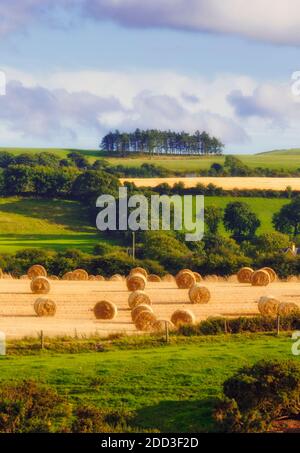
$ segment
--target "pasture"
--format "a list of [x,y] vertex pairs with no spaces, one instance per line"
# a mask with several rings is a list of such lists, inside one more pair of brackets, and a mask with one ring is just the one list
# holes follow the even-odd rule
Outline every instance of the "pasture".
[[[144,163],[149,163],[163,167],[171,171],[179,172],[184,174],[193,173],[203,169],[208,169],[212,163],[217,162],[224,165],[225,156],[153,156],[154,157],[137,155],[124,158],[106,157],[101,151],[96,149],[92,150],[78,149],[80,150],[57,148],[8,148],[2,147],[0,150],[6,150],[14,154],[29,153],[35,153],[45,151],[53,153],[62,158],[66,158],[68,153],[72,151],[78,151],[85,155],[92,164],[97,159],[103,157],[112,165],[123,165],[129,167],[140,166]],[[272,169],[297,170],[300,166],[300,149],[292,149],[288,150],[278,150],[255,154],[241,154],[235,155],[244,163],[251,168],[259,167]],[[226,149],[226,154],[230,154],[230,149]]]
[[94,404],[100,408],[121,409],[134,411],[135,423],[143,433],[146,429],[159,430],[163,432],[205,432],[214,430],[211,414],[215,401],[222,393],[222,383],[242,366],[252,364],[266,357],[270,359],[300,359],[291,355],[291,340],[289,335],[275,336],[271,334],[235,335],[234,336],[194,337],[192,339],[174,338],[170,345],[152,346],[126,346],[126,342],[119,341],[120,346],[112,344],[112,350],[104,352],[74,353],[61,353],[44,351],[17,356],[0,357],[1,375],[0,379],[3,384],[18,379],[34,379],[42,383],[47,383],[55,388],[62,394],[68,394],[72,401],[87,404]]
[[[54,200],[13,197],[0,198],[0,252],[7,253],[13,253],[24,248],[45,248],[59,251],[69,248],[77,248],[85,252],[92,252],[94,246],[100,241],[109,240],[101,234],[92,223],[87,207],[79,202],[67,200]],[[251,208],[258,216],[262,223],[258,233],[272,231],[272,216],[289,200],[285,199],[248,198],[244,197],[235,198],[231,197],[205,197],[205,206],[215,205],[225,208],[227,203],[234,201],[243,201],[249,204]],[[221,232],[227,234],[224,229],[221,225]],[[111,244],[115,243],[110,239]]]
[[96,228],[92,225],[89,217],[88,208],[79,202],[66,200],[54,200],[13,197],[0,198],[0,252],[7,252],[11,253],[24,248],[45,248],[57,250],[63,250],[67,248],[76,248],[88,252],[92,251],[94,246],[101,237],[97,233]]

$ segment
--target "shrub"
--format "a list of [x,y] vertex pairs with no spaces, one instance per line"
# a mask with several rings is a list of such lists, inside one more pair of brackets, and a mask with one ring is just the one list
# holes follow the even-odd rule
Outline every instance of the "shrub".
[[228,432],[242,432],[263,431],[269,428],[272,422],[280,417],[295,415],[299,413],[300,396],[300,364],[294,361],[281,361],[261,361],[249,367],[244,367],[237,371],[235,375],[225,381],[223,385],[223,390],[225,398],[218,403],[214,411],[214,417],[217,423],[222,430]]
[[[212,317],[193,326],[183,326],[179,328],[178,332],[184,336],[203,335],[215,335],[225,333],[225,321],[226,323],[227,332],[234,334],[246,332],[254,333],[257,332],[268,332],[275,331],[277,325],[275,317],[269,317],[256,316],[252,317],[242,317],[234,318]],[[300,314],[292,314],[292,315],[280,317],[280,329],[283,331],[290,331],[300,329]]]
[[5,433],[9,433],[50,432],[61,431],[65,429],[65,419],[69,417],[70,413],[70,408],[65,399],[58,395],[56,390],[38,384],[33,381],[23,381],[20,383],[12,383],[0,386],[0,432]]

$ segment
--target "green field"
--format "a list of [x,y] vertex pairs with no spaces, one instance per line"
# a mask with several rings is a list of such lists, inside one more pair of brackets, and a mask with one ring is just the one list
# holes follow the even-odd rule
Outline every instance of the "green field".
[[291,337],[285,334],[278,338],[271,334],[208,337],[196,337],[180,341],[175,344],[125,350],[126,344],[120,349],[116,347],[113,351],[69,354],[43,351],[34,355],[0,357],[1,379],[2,383],[16,379],[34,379],[55,387],[63,394],[67,393],[72,400],[115,409],[121,408],[135,411],[136,415],[135,423],[142,429],[158,429],[163,432],[194,432],[213,430],[211,412],[216,398],[221,397],[222,382],[243,365],[254,363],[262,358],[275,359],[300,359],[291,355]]
[[[240,197],[236,198],[232,197],[205,197],[205,206],[209,206],[214,205],[218,206],[224,209],[228,203],[238,201],[247,203],[250,207],[257,215],[261,222],[261,226],[257,231],[258,234],[268,232],[273,230],[272,219],[273,214],[279,211],[283,205],[289,203],[289,200],[285,199],[278,199],[274,198],[270,199],[264,198],[254,198]],[[220,230],[222,234],[227,234],[224,229],[222,225]]]
[[[7,252],[11,253],[21,249],[34,247],[61,250],[69,248],[77,248],[90,253],[99,240],[105,240],[92,224],[87,207],[77,201],[57,200],[33,199],[15,197],[0,198],[0,252]],[[205,197],[205,206],[215,205],[225,208],[227,203],[234,201],[243,201],[249,204],[260,219],[262,224],[258,232],[266,232],[272,230],[272,214],[280,209],[289,200],[283,199],[216,197]],[[223,226],[220,231],[225,234]]]
[[[119,158],[115,158],[105,157],[105,159],[113,165],[121,164],[129,167],[142,165],[144,163],[150,163],[158,165],[173,171],[185,173],[192,173],[202,169],[208,169],[213,162],[224,163],[224,156],[220,157],[214,156],[204,157],[190,157],[172,156],[166,157],[162,156],[156,157],[137,157]],[[300,168],[300,149],[293,149],[289,150],[279,150],[256,154],[251,154],[237,155],[245,164],[252,168],[259,167],[274,169],[295,170]],[[26,152],[38,152],[45,151],[52,152],[64,158],[73,149],[47,148],[6,148],[2,147],[0,150],[6,150],[14,154],[18,154]],[[77,150],[84,154],[92,164],[98,158],[103,157],[100,150]],[[231,154],[227,150],[226,154]]]
[[26,199],[15,197],[10,197],[6,198],[0,198],[0,252],[14,252],[19,249],[31,247],[52,248],[50,249],[61,250],[68,248],[75,247],[85,251],[91,251],[101,236],[97,233],[96,228],[90,224],[87,207],[78,202],[62,200]]

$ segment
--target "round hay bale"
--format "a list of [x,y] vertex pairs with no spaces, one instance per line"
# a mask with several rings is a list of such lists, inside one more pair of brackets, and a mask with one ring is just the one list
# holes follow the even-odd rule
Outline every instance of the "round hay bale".
[[93,309],[96,319],[106,319],[110,320],[115,318],[117,314],[117,309],[116,305],[111,302],[107,301],[103,301],[97,302]]
[[295,275],[292,275],[288,276],[286,280],[287,282],[294,283],[298,282],[298,277]]
[[57,281],[58,279],[59,281],[59,277],[55,275],[50,275],[48,278],[48,279]]
[[62,276],[62,280],[72,280],[73,278],[73,272],[67,272]]
[[140,267],[136,267],[132,269],[131,270],[129,275],[132,275],[137,273],[138,274],[142,274],[146,279],[148,274],[148,273],[144,268]]
[[134,309],[137,306],[142,304],[145,305],[152,305],[152,303],[150,297],[142,290],[138,290],[133,292],[129,295],[128,302],[128,304],[130,308],[130,309]]
[[196,283],[199,283],[203,280],[201,275],[197,272],[193,272],[193,273],[195,277]]
[[31,289],[32,292],[38,294],[45,294],[49,293],[50,289],[50,284],[46,277],[36,277],[36,278],[32,280],[30,285]]
[[97,281],[105,281],[105,280],[104,276],[100,275],[96,275],[95,277]]
[[41,276],[45,277],[47,276],[47,272],[45,268],[41,265],[37,265],[39,264],[31,266],[28,270],[27,273],[27,274],[30,279]]
[[253,273],[251,277],[251,285],[254,286],[266,286],[270,284],[270,277],[268,272],[264,270],[260,270],[253,272]]
[[121,275],[119,274],[116,274],[112,275],[109,279],[109,281],[123,281],[123,279]]
[[261,315],[264,316],[269,316],[273,317],[277,316],[279,306],[281,302],[272,296],[264,296],[259,299],[258,304],[258,309]]
[[144,290],[146,285],[146,278],[144,275],[135,273],[136,274],[129,275],[126,280],[126,284],[129,291]]
[[89,275],[88,280],[91,281],[95,281],[96,280],[96,276],[94,275]]
[[189,271],[180,271],[176,276],[176,281],[178,288],[183,289],[188,289],[196,283],[196,279],[193,272]]
[[20,280],[28,280],[29,278],[27,274],[22,275],[20,276]]
[[169,330],[173,330],[174,326],[170,320],[164,319],[158,319],[154,322],[153,326],[153,330],[156,332],[165,332],[166,328],[166,323],[168,324]]
[[195,316],[191,311],[182,309],[179,309],[174,312],[171,317],[171,321],[176,327],[180,327],[182,325],[190,324],[194,324],[195,320]]
[[185,269],[181,269],[177,274],[177,275],[181,273],[182,272],[189,272],[193,273],[194,272],[190,269],[184,268]]
[[211,296],[210,291],[206,287],[199,284],[200,283],[195,283],[189,290],[189,298],[191,303],[196,304],[205,304],[209,302]]
[[277,280],[277,276],[276,272],[271,268],[269,267],[265,267],[261,269],[264,270],[268,272],[270,279],[270,281],[271,283]]
[[46,298],[39,298],[35,301],[34,305],[34,309],[37,315],[37,316],[41,317],[48,316],[55,316],[56,312],[56,306],[55,302],[50,299]]
[[73,280],[82,281],[87,281],[88,279],[88,272],[83,269],[77,269],[72,272],[72,278]]
[[254,271],[252,268],[248,267],[244,267],[240,269],[237,274],[237,279],[239,283],[250,283],[251,281],[252,273],[253,275]]
[[170,274],[167,274],[163,276],[162,279],[163,282],[174,282],[175,280],[174,276]]
[[152,331],[154,330],[154,326],[157,320],[156,316],[152,313],[149,311],[141,311],[136,317],[134,322],[137,329],[137,330],[144,331]]
[[147,281],[150,282],[161,282],[161,278],[157,275],[153,274],[149,274],[147,277]]
[[288,316],[294,314],[299,314],[300,310],[299,306],[297,304],[290,302],[291,303],[286,303],[282,302],[284,303],[280,303],[278,309],[278,314],[281,316]]
[[153,309],[148,305],[140,304],[142,305],[138,305],[132,310],[131,315],[132,320],[134,323],[136,318],[141,312],[145,311],[149,311],[147,312],[153,313]]
[[0,267],[0,279],[4,278],[3,277],[3,271]]

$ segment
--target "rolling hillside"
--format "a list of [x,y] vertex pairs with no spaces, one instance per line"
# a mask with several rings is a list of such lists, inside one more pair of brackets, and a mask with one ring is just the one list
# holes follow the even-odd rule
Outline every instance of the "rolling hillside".
[[92,225],[90,225],[87,208],[78,202],[61,200],[24,199],[16,197],[11,197],[7,198],[0,198],[0,252],[14,252],[20,249],[29,247],[48,248],[57,250],[61,250],[74,247],[88,252],[92,250],[95,244],[99,242],[100,236]]
[[[207,169],[215,162],[224,163],[224,156],[199,156],[201,157],[191,156],[187,157],[183,156],[155,156],[151,157],[138,155],[124,158],[104,157],[110,164],[115,165],[121,164],[129,167],[142,165],[144,163],[149,163],[161,166],[170,170],[185,173],[191,173],[201,169]],[[245,164],[252,168],[259,167],[274,169],[295,170],[300,168],[300,149],[292,149],[290,150],[278,150],[256,154],[237,155]],[[54,148],[9,148],[1,147],[0,150],[6,150],[12,153],[17,154],[28,152],[37,152],[46,151],[54,153],[65,158],[69,152],[74,150],[70,149]],[[86,150],[76,150],[84,154],[92,164],[98,158],[103,157],[103,153],[99,150]]]
[[[87,208],[78,202],[62,200],[27,199],[15,197],[0,198],[0,252],[6,252],[11,253],[24,248],[45,248],[57,250],[63,250],[69,248],[77,248],[83,251],[92,252],[94,246],[101,240],[105,240],[91,223]],[[272,231],[272,215],[280,209],[289,200],[281,199],[249,198],[215,197],[205,197],[205,206],[215,205],[225,208],[226,204],[234,200],[244,201],[250,205],[262,222],[259,232]],[[226,234],[222,226],[221,233]]]

